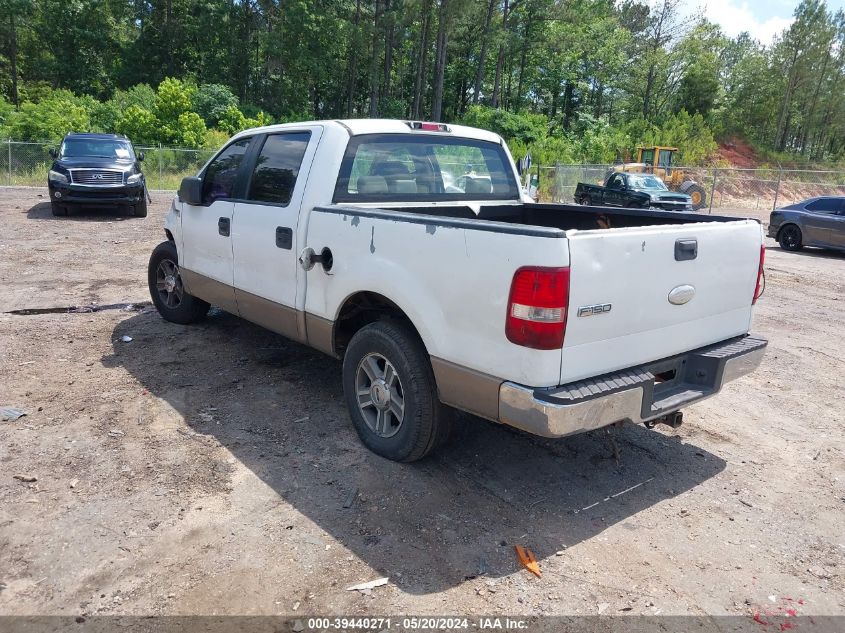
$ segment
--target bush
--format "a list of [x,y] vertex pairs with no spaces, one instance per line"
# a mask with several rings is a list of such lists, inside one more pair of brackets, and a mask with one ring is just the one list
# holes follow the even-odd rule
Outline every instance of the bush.
[[19,102],[22,103],[26,102],[39,103],[44,100],[50,98],[54,92],[53,86],[48,81],[34,81],[22,83],[19,87]]
[[203,144],[203,149],[211,150],[215,151],[222,147],[230,137],[230,134],[221,130],[215,129],[208,129]]
[[159,84],[156,94],[153,112],[164,125],[174,126],[178,121],[180,116],[191,111],[191,100],[195,89],[179,80],[174,78],[166,78]]
[[246,122],[247,120],[243,113],[235,106],[229,106],[220,118],[218,124],[219,129],[231,135],[247,128]]
[[117,90],[110,101],[120,110],[122,111],[132,105],[135,105],[146,110],[153,111],[155,107],[156,97],[156,91],[147,84],[142,83],[134,86],[126,90]]
[[[259,111],[257,115],[252,118],[248,119],[248,123],[251,123],[250,127],[260,127],[269,125],[273,124],[273,120],[271,116],[265,112]],[[303,117],[296,120],[298,121],[308,120],[308,117]]]
[[195,112],[187,112],[180,115],[177,122],[175,137],[176,144],[182,147],[193,148],[201,148],[205,140],[207,130],[203,119]]
[[201,84],[194,93],[191,101],[193,110],[201,117],[208,126],[215,126],[229,107],[238,107],[238,100],[228,87],[218,84]]
[[89,114],[85,107],[86,101],[77,97],[68,91],[59,90],[37,103],[28,102],[22,104],[19,112],[10,112],[6,120],[6,132],[11,138],[28,141],[60,141],[69,131],[87,131],[90,126]]
[[528,146],[541,141],[548,136],[549,123],[547,117],[541,114],[519,114],[480,105],[472,105],[459,122],[465,125],[489,130],[497,133],[510,143],[515,141]]
[[246,129],[268,125],[272,123],[271,117],[262,111],[258,112],[255,118],[247,118],[240,109],[234,106],[229,106],[221,117],[218,123],[218,128],[223,131],[231,135]]
[[698,113],[691,115],[684,110],[666,119],[658,126],[650,126],[644,130],[640,140],[642,145],[657,145],[679,147],[679,154],[674,164],[683,165],[699,165],[705,163],[709,157],[715,153],[718,147],[712,132],[702,115]]
[[578,154],[581,162],[595,164],[603,164],[616,162],[623,159],[632,149],[632,137],[627,131],[611,126],[605,118],[597,119],[584,114],[579,121],[579,131],[577,135]]
[[0,131],[2,131],[2,136],[6,137],[5,125],[8,118],[13,114],[14,110],[14,106],[3,98],[4,97],[0,96]]
[[122,115],[123,109],[118,106],[112,99],[106,102],[96,102],[91,106],[89,111],[90,123],[90,131],[94,132],[113,133],[117,128],[118,122]]
[[529,147],[534,164],[545,165],[551,165],[555,163],[570,163],[575,162],[575,154],[576,148],[570,139],[566,137],[553,136],[549,136]]
[[130,105],[123,113],[116,124],[115,129],[118,133],[126,135],[134,144],[154,144],[159,142],[159,122],[153,113],[137,105]]

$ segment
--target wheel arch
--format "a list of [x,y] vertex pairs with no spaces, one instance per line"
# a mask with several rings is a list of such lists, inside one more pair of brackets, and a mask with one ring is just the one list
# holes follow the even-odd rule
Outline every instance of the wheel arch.
[[786,227],[792,226],[798,229],[803,238],[803,231],[800,225],[796,221],[792,220],[789,220],[782,223],[777,232],[775,239],[779,241],[783,232]]
[[425,348],[428,349],[421,333],[405,310],[394,301],[378,292],[370,291],[356,291],[348,296],[343,300],[336,316],[332,330],[332,352],[341,358],[349,342],[356,333],[365,326],[383,319],[390,319],[404,322],[420,340]]

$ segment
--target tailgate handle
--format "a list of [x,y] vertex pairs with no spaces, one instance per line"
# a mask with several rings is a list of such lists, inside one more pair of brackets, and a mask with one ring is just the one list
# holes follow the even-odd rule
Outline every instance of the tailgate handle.
[[683,261],[696,259],[698,250],[697,243],[697,239],[677,239],[675,243],[674,255],[676,261]]

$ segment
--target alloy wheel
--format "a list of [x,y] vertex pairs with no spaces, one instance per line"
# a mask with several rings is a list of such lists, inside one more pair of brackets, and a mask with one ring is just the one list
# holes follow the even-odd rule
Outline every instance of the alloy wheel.
[[356,395],[359,408],[367,427],[379,437],[386,438],[394,436],[400,429],[403,421],[405,408],[404,393],[400,378],[394,366],[383,355],[376,353],[370,353],[361,360],[356,371]]

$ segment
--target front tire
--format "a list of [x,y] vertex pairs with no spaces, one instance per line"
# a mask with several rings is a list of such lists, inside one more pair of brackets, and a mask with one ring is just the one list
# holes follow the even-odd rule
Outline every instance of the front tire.
[[143,201],[135,205],[132,209],[132,216],[141,218],[147,217],[148,212],[147,207],[147,203],[145,199]]
[[148,284],[152,300],[160,315],[166,320],[180,324],[189,324],[199,321],[205,317],[210,307],[208,303],[187,293],[184,287],[179,270],[177,250],[173,242],[167,241],[158,245],[154,250],[151,256],[148,268]]
[[802,239],[802,234],[800,228],[792,223],[783,227],[778,234],[778,241],[782,249],[789,251],[797,251],[801,250],[803,246]]
[[362,442],[375,453],[393,461],[412,462],[424,458],[447,439],[452,428],[448,410],[439,402],[436,384],[428,355],[418,336],[404,323],[393,321],[379,321],[365,326],[353,336],[344,355],[343,368],[343,385],[346,402],[353,424]]
[[707,206],[706,192],[702,186],[698,184],[690,184],[683,192],[690,196],[692,206],[694,211],[697,211]]
[[55,202],[51,202],[51,210],[53,216],[68,216],[68,210],[66,206],[60,204]]

